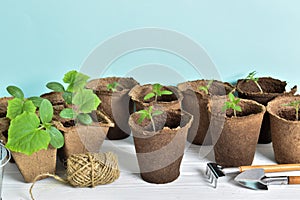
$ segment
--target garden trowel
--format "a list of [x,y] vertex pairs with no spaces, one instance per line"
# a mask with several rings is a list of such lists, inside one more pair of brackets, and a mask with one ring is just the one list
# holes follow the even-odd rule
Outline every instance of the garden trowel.
[[265,176],[265,172],[264,169],[263,169],[257,168],[259,169],[253,169],[245,171],[239,174],[234,180],[244,186],[251,189],[258,190],[268,190],[268,185],[281,185],[296,184],[300,184],[300,176],[275,176],[269,177]]

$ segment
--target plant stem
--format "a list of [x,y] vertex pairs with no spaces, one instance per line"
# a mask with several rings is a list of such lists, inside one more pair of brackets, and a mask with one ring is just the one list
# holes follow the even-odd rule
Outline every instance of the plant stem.
[[233,109],[234,115],[235,118],[236,116],[236,111],[237,110]]
[[156,94],[155,96],[155,102],[157,102],[157,100],[158,96]]
[[258,88],[259,88],[261,94],[262,92],[263,94],[263,91],[261,87],[257,81],[254,81]]
[[156,132],[156,130],[154,122],[152,117],[150,117],[151,122],[153,127],[154,132]]

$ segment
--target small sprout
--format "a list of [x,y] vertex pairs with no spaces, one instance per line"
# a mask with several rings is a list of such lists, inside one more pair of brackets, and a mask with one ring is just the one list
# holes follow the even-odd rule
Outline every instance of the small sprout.
[[157,102],[157,100],[158,96],[167,95],[171,95],[174,93],[168,90],[160,90],[164,87],[158,83],[154,84],[153,84],[152,91],[153,92],[148,93],[144,98],[144,100],[148,100],[152,98],[153,97],[155,97],[155,102]]
[[283,106],[291,106],[295,108],[296,114],[296,121],[300,120],[299,119],[299,116],[298,111],[299,113],[300,100],[296,100],[298,101],[293,101],[288,104],[283,104]]
[[210,80],[206,86],[200,86],[198,89],[203,91],[207,94],[209,94],[209,89],[211,86],[214,80]]
[[107,90],[110,91],[111,90],[113,92],[117,91],[117,88],[120,84],[118,82],[114,82],[107,85]]
[[231,93],[228,94],[229,101],[225,102],[223,107],[222,110],[223,111],[225,111],[229,109],[232,109],[234,113],[234,117],[237,117],[236,113],[237,111],[240,112],[242,111],[241,107],[237,104],[240,102],[240,98],[235,98],[235,96]]
[[139,117],[138,122],[140,125],[145,119],[149,119],[151,121],[153,128],[154,132],[156,132],[155,127],[154,121],[153,120],[153,116],[160,115],[164,112],[158,110],[154,111],[153,110],[153,106],[150,106],[148,110],[147,109],[138,111],[137,113],[140,115],[140,119]]
[[249,80],[251,80],[256,84],[260,91],[260,93],[263,93],[263,91],[261,87],[258,82],[259,78],[255,78],[254,76],[258,73],[255,71],[252,72],[251,71],[245,79],[246,79],[248,83]]

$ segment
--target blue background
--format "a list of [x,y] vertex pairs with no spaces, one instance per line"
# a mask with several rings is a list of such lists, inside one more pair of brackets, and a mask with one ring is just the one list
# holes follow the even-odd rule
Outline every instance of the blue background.
[[[299,84],[298,77],[300,62],[300,1],[296,0],[165,0],[111,0],[107,1],[91,0],[55,0],[25,0],[0,0],[0,96],[7,96],[5,89],[10,84],[18,85],[24,90],[27,96],[38,95],[47,91],[45,84],[50,81],[55,80],[59,81],[68,70],[73,69],[80,70],[80,67],[91,51],[104,41],[112,36],[128,30],[146,27],[154,27],[170,29],[186,35],[201,45],[206,51],[215,64],[223,81],[233,81],[246,75],[253,70],[259,71],[259,76],[271,76],[287,81],[290,85]],[[159,63],[170,66],[175,69],[179,66],[186,68],[185,77],[189,79],[207,78],[197,76],[192,71],[189,73],[190,66],[184,61],[173,55],[158,51],[142,51],[125,56],[116,61],[113,65],[117,66],[138,66],[147,63]],[[114,74],[107,75],[125,75],[114,70]]]

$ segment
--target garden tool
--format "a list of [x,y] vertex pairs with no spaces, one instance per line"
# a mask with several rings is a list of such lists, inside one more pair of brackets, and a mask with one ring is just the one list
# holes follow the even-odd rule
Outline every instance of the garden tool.
[[217,186],[217,179],[226,175],[226,174],[239,173],[246,171],[246,170],[255,169],[259,168],[264,169],[265,172],[276,172],[295,171],[300,171],[300,164],[287,164],[267,165],[260,165],[246,166],[234,167],[230,167],[226,168],[221,166],[216,163],[207,163],[206,174],[207,175],[209,179],[211,184],[213,184],[215,189]]
[[256,190],[268,190],[268,185],[281,185],[296,184],[300,184],[300,176],[273,176],[269,177],[265,176],[265,172],[263,168],[259,168],[255,169],[247,170],[239,174],[234,180],[238,182],[240,184],[248,188]]

